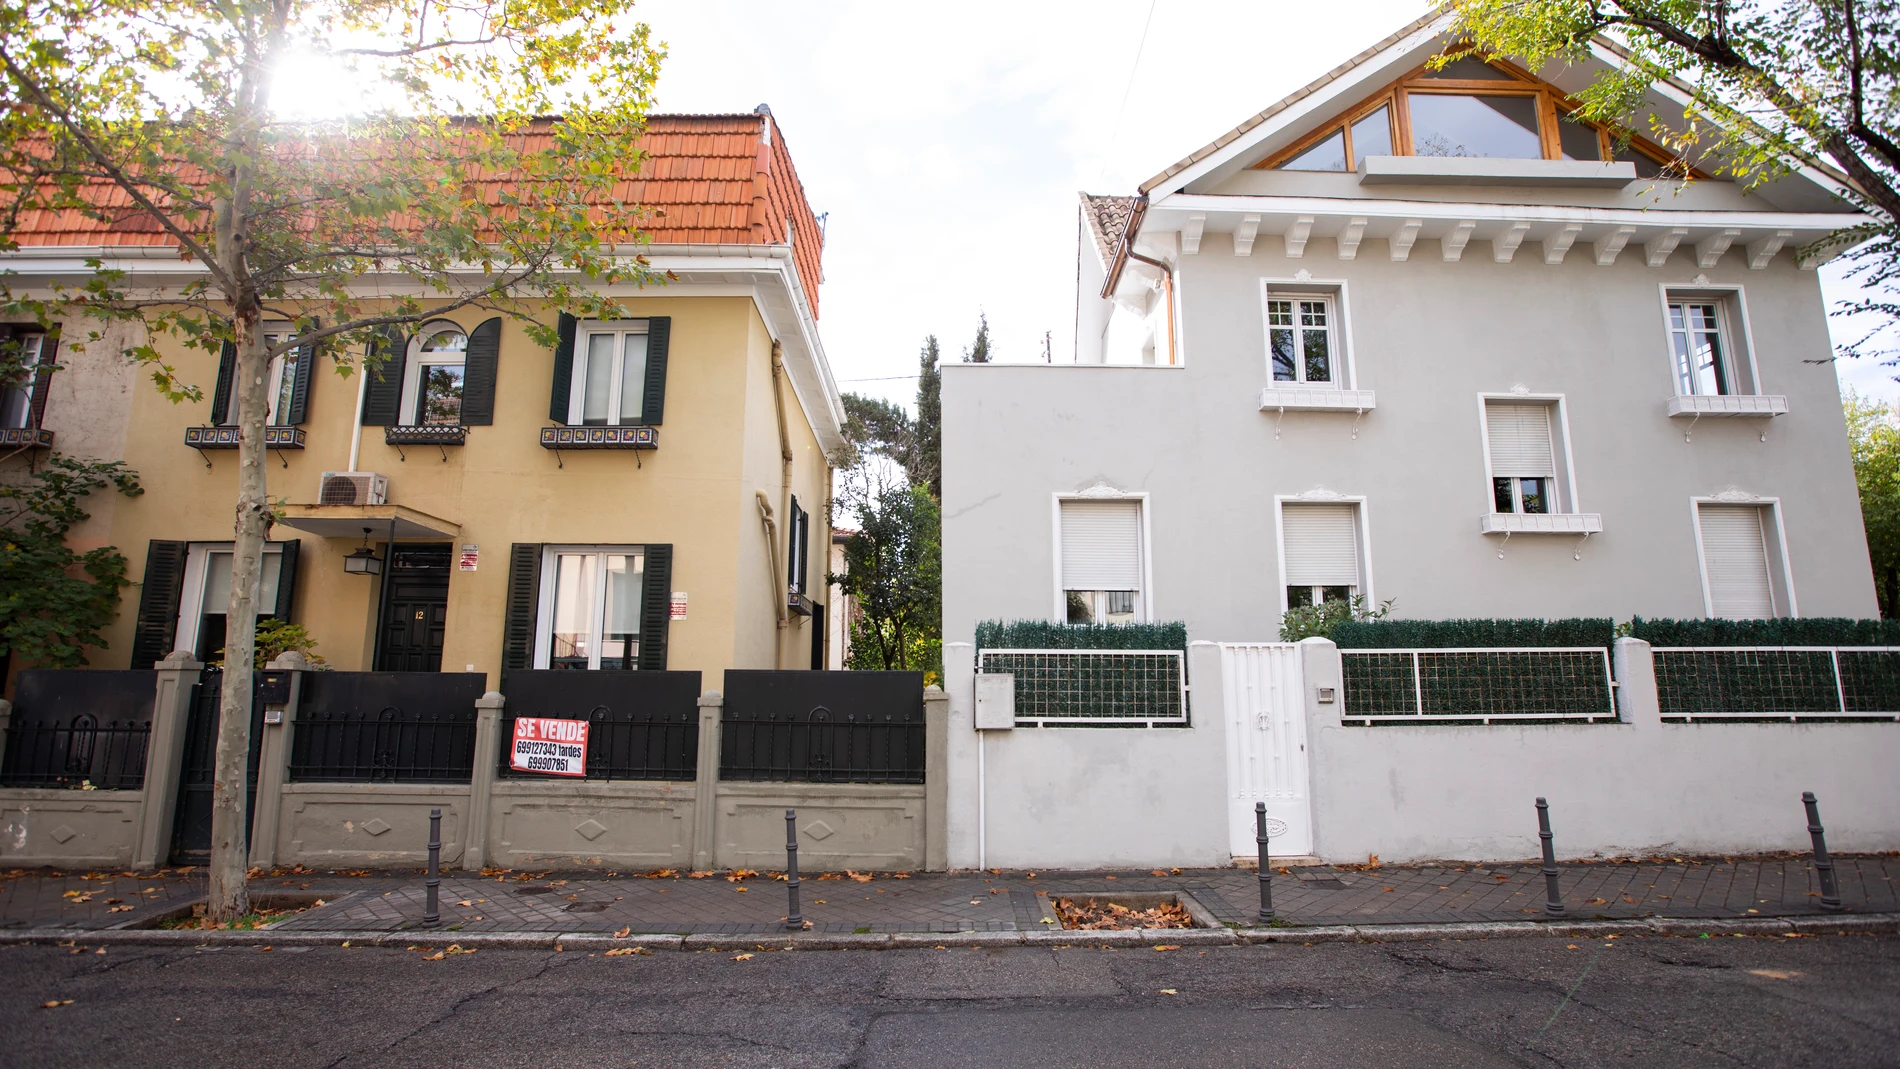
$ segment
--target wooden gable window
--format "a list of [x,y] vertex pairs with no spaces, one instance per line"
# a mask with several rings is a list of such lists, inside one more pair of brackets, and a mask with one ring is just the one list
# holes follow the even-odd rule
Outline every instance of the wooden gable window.
[[1255,166],[1259,169],[1332,172],[1353,172],[1366,157],[1389,155],[1632,162],[1640,179],[1688,174],[1709,177],[1684,165],[1658,146],[1636,136],[1619,149],[1615,133],[1597,124],[1568,118],[1573,108],[1563,92],[1508,64],[1467,55],[1447,63],[1441,70],[1423,66],[1349,110],[1341,120],[1321,128]]

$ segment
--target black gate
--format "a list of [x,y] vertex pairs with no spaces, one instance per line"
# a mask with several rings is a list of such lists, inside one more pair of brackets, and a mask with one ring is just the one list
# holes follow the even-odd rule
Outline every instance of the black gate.
[[[186,721],[186,736],[171,847],[171,859],[173,864],[201,864],[209,859],[212,831],[213,792],[222,671],[206,669],[194,686]],[[263,673],[254,673],[251,706],[250,746],[247,763],[246,816],[246,845],[250,839],[250,819],[254,811],[263,721],[263,702],[257,692]]]
[[813,672],[809,671],[729,670],[724,674],[720,777],[724,780],[883,783],[923,783],[925,768],[925,728],[922,673],[893,671]]

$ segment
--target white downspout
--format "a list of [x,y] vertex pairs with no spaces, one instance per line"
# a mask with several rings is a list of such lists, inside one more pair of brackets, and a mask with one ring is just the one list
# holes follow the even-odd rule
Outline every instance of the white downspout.
[[359,386],[354,417],[353,428],[347,471],[356,472],[358,468],[363,421],[363,409],[366,397],[368,368],[366,359],[359,362]]

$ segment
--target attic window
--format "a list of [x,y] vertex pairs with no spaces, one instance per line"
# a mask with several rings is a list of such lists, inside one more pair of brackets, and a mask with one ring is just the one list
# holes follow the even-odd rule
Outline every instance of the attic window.
[[1387,90],[1355,107],[1339,122],[1320,129],[1256,166],[1265,169],[1334,172],[1355,171],[1367,157],[1389,155],[1632,162],[1639,178],[1655,178],[1690,171],[1659,148],[1637,137],[1619,147],[1617,137],[1601,126],[1571,118],[1567,97],[1555,88],[1505,64],[1465,55],[1439,70],[1420,68]]

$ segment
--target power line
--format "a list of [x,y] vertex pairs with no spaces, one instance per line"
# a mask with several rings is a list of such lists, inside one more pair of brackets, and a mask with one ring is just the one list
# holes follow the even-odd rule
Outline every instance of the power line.
[[1104,155],[1101,169],[1098,173],[1098,182],[1102,181],[1118,137],[1127,104],[1145,47],[1146,40],[1158,0],[1151,0],[1149,11],[1145,20],[1137,51],[1111,133],[1111,137],[1104,149]]

